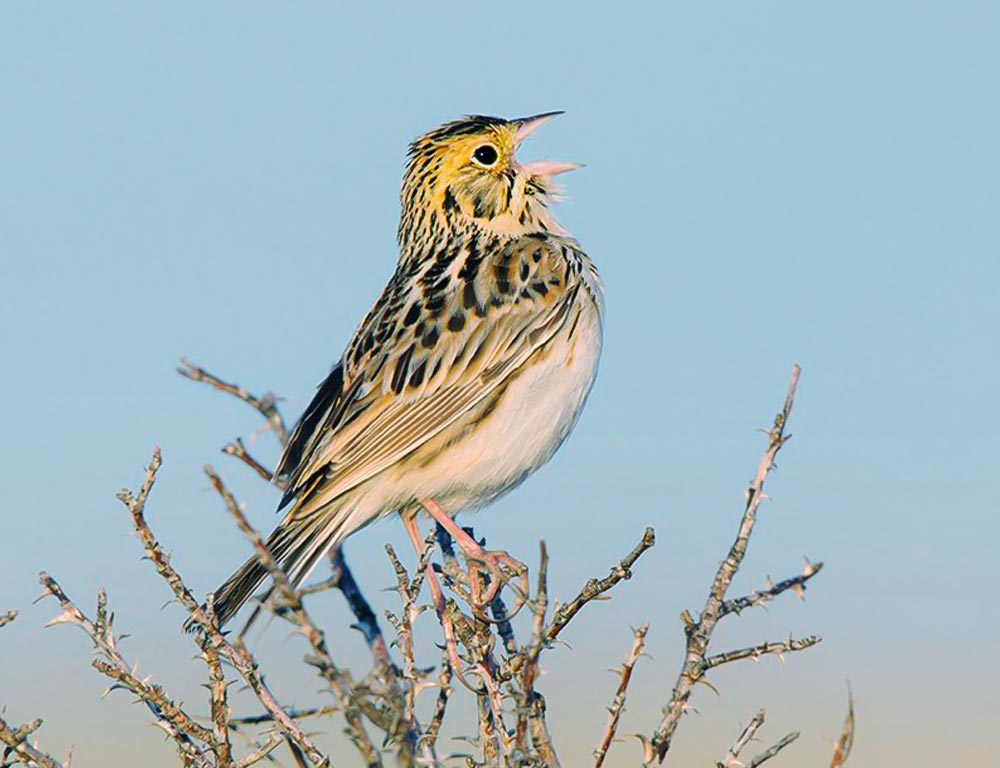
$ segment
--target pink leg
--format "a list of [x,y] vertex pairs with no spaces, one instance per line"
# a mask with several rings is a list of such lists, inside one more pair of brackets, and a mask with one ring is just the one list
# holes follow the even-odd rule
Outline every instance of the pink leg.
[[502,569],[505,565],[520,577],[522,595],[521,600],[512,612],[511,617],[519,610],[530,593],[530,588],[527,576],[527,566],[503,551],[490,551],[483,548],[468,534],[432,499],[423,499],[420,503],[427,511],[455,540],[462,549],[470,563],[482,564],[490,577],[490,583],[485,594],[480,594],[480,578],[470,570],[469,577],[473,610],[482,618],[508,577]]
[[[447,614],[444,595],[436,574],[429,564],[425,574],[426,580],[430,589],[436,612],[445,635],[446,649],[453,672],[462,684],[475,694],[478,690],[465,679],[463,672],[463,664],[458,655],[458,647],[453,622]],[[418,557],[423,555],[425,544],[424,540],[420,533],[418,524],[415,516],[410,516],[403,514],[403,522]]]

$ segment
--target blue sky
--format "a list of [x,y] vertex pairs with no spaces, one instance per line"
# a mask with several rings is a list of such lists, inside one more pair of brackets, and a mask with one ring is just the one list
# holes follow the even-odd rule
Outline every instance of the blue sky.
[[[149,515],[192,585],[206,591],[244,557],[246,548],[199,472],[205,460],[218,466],[261,527],[271,526],[277,495],[217,452],[222,443],[259,426],[251,412],[179,378],[172,369],[182,354],[249,387],[279,391],[296,417],[392,270],[399,180],[408,140],[464,112],[518,116],[563,108],[524,154],[587,163],[569,178],[560,217],[596,260],[609,287],[606,349],[599,380],[578,430],[550,466],[475,521],[490,542],[530,559],[543,536],[552,551],[554,590],[564,596],[611,565],[651,523],[661,540],[612,602],[591,607],[541,683],[569,764],[585,760],[598,735],[614,681],[605,672],[628,651],[629,626],[650,619],[649,647],[622,730],[649,731],[681,661],[680,610],[697,608],[736,527],[742,496],[795,361],[804,371],[791,432],[737,590],[797,572],[803,553],[828,564],[803,604],[793,598],[725,627],[718,648],[817,632],[825,642],[806,654],[722,671],[713,679],[723,696],[702,690],[676,744],[675,764],[710,764],[760,705],[769,710],[765,737],[803,731],[785,764],[824,764],[843,713],[847,677],[859,698],[856,766],[983,765],[993,756],[1000,618],[991,606],[997,520],[1000,237],[999,11],[989,2],[728,3],[518,7],[443,5],[436,9],[300,4],[6,4],[0,11],[0,267],[0,337],[3,349],[0,610],[17,607],[22,617],[0,633],[0,700],[13,720],[46,719],[41,739],[55,750],[75,741],[80,764],[172,766],[171,750],[123,695],[100,699],[104,684],[89,667],[85,639],[64,628],[41,630],[53,606],[31,606],[37,570],[49,569],[84,606],[106,585],[132,655],[189,701],[199,695],[197,669],[176,630],[182,618],[140,555],[114,491],[137,482],[154,443],[162,446],[166,463]],[[393,520],[351,538],[346,551],[371,594],[391,582],[382,544],[405,539]],[[262,654],[304,699],[316,686],[296,668],[301,649],[276,626],[257,640]],[[347,659],[363,657],[340,605],[318,605]],[[632,764],[639,747],[626,742],[613,765]],[[120,739],[115,764],[100,744],[112,732]],[[277,451],[266,434],[253,447],[271,461]]]

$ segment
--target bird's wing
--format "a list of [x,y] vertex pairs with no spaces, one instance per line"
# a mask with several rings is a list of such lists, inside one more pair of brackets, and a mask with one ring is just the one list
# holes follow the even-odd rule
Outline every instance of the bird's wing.
[[300,423],[281,463],[289,481],[288,499],[306,493],[312,510],[386,469],[457,420],[509,379],[534,353],[543,348],[575,312],[574,304],[581,288],[581,258],[573,242],[562,237],[534,236],[517,239],[493,251],[462,248],[431,261],[421,273],[408,274],[401,268],[356,333],[342,361],[327,380]]

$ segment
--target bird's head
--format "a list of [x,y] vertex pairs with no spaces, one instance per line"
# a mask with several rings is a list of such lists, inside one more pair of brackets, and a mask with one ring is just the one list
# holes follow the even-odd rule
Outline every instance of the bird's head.
[[544,160],[521,164],[514,156],[522,142],[540,126],[561,112],[551,112],[525,118],[511,119],[483,116],[473,116],[447,123],[412,142],[401,193],[403,206],[399,240],[436,235],[437,224],[444,224],[445,229],[473,226],[500,235],[514,236],[545,231],[562,231],[547,207],[557,193],[551,177],[579,167],[575,164]]

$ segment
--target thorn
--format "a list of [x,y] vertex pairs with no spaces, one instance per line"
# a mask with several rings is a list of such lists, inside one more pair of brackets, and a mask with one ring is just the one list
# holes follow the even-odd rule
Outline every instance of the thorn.
[[714,692],[717,696],[721,698],[721,694],[719,690],[703,676],[697,679],[696,682],[704,685]]

